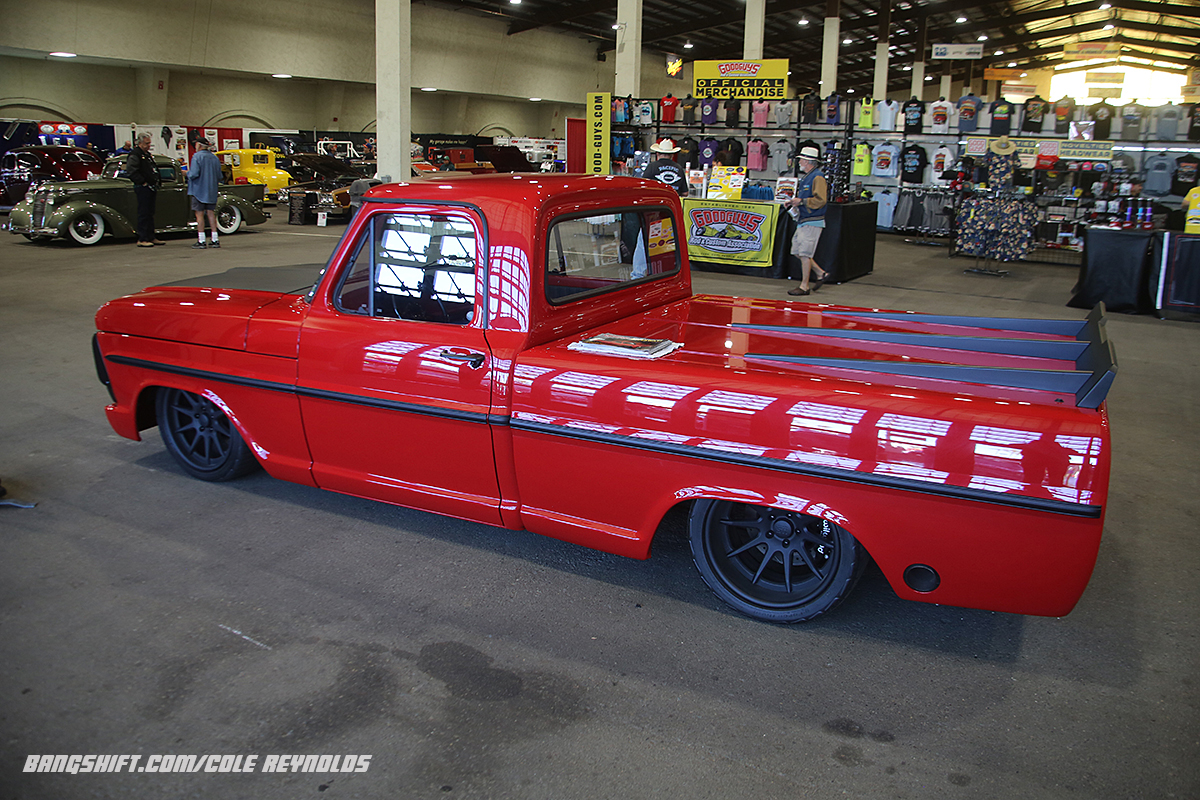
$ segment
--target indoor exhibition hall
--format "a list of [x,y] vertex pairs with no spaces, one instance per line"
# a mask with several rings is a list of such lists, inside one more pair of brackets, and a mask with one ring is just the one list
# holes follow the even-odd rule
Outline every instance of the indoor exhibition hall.
[[1197,636],[1200,483],[1200,6],[1163,0],[693,0],[348,0],[342,3],[46,0],[37,6],[4,5],[0,51],[0,800],[318,797],[491,800],[633,798],[1153,800],[1200,797],[1200,640]]

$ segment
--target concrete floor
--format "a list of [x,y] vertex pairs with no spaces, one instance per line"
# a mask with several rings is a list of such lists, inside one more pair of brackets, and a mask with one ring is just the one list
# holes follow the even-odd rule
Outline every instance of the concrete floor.
[[[1108,400],[1115,452],[1107,527],[1094,577],[1078,608],[1065,619],[1031,618],[899,601],[876,570],[837,611],[805,626],[777,627],[739,617],[710,595],[693,571],[679,518],[667,519],[649,562],[621,559],[530,534],[510,532],[282,483],[261,473],[231,484],[200,483],[177,470],[153,429],[140,444],[115,436],[104,419],[105,391],[95,378],[89,346],[95,309],[109,298],[150,285],[240,266],[323,262],[341,228],[288,227],[279,214],[269,223],[223,239],[222,251],[193,252],[186,236],[151,251],[112,241],[87,249],[0,236],[0,478],[12,498],[37,501],[36,509],[0,508],[0,800],[99,798],[641,798],[1194,798],[1200,796],[1197,610],[1200,606],[1199,325],[1117,315],[1108,322],[1122,368]],[[962,274],[971,262],[881,236],[873,275],[819,292],[820,300],[931,312],[1080,318],[1084,312],[1066,308],[1075,268],[1020,264],[1003,280]],[[352,774],[22,774],[27,754],[372,754],[369,772]],[[697,291],[779,298],[789,284],[740,276],[699,274]]]

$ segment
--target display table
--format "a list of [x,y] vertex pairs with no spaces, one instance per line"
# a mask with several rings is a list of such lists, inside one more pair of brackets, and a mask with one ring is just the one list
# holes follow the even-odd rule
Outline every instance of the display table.
[[1104,227],[1088,227],[1084,234],[1084,249],[1079,278],[1067,306],[1090,309],[1102,301],[1110,311],[1133,313],[1156,313],[1160,316],[1200,320],[1200,235],[1165,231],[1122,230]]
[[[683,202],[688,233],[689,259],[699,270],[721,271],[775,278],[801,278],[801,261],[790,254],[790,243],[796,229],[796,222],[776,204],[744,201],[714,201],[685,198]],[[818,265],[830,273],[829,283],[841,283],[873,272],[877,203],[869,201],[844,204],[828,204],[826,214],[826,225],[814,257]],[[711,234],[722,234],[731,241],[723,242]]]

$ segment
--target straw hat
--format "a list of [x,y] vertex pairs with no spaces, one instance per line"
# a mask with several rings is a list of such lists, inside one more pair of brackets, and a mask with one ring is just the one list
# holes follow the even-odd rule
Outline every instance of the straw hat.
[[820,161],[820,152],[818,148],[810,145],[807,145],[800,148],[796,154],[798,158],[814,161]]
[[1001,136],[996,141],[992,142],[989,146],[990,151],[999,155],[1007,155],[1017,151],[1017,146],[1010,140],[1008,136]]

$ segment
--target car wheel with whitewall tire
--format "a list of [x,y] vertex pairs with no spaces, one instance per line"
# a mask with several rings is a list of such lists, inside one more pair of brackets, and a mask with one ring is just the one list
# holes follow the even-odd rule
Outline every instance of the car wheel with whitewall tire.
[[837,606],[853,589],[870,558],[863,547],[842,527],[820,518],[778,508],[720,500],[696,501],[689,517],[689,538],[694,561],[705,583],[719,598],[745,615],[769,622],[792,623],[807,621]]
[[228,416],[210,399],[194,393],[172,388],[158,389],[156,400],[157,423],[165,445],[178,464],[191,476],[208,481],[226,481],[241,477],[255,469],[259,464]]
[[241,225],[243,216],[241,210],[235,205],[229,204],[216,211],[216,223],[217,229],[221,234],[226,235],[236,233],[239,229]]
[[84,245],[91,245],[100,241],[105,232],[105,223],[102,216],[93,212],[88,212],[80,215],[71,220],[67,227],[67,232],[70,239],[77,244]]

